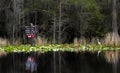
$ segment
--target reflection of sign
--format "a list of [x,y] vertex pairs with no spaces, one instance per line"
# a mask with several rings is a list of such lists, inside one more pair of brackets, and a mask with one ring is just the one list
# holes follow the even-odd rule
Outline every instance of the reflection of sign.
[[36,34],[36,26],[25,26],[25,33],[28,38],[34,38]]

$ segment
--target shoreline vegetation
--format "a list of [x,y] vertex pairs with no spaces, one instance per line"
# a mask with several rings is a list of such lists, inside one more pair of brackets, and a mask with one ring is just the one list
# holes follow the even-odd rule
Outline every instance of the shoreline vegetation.
[[[113,33],[109,33],[106,35],[107,36],[101,39],[97,38],[90,39],[92,40],[90,41],[87,39],[83,37],[84,38],[74,38],[73,43],[71,44],[50,44],[53,43],[48,41],[45,39],[40,38],[42,37],[38,37],[35,42],[35,44],[36,45],[32,46],[29,44],[24,45],[24,44],[21,43],[20,39],[15,42],[15,44],[10,44],[10,42],[6,39],[0,38],[1,42],[0,43],[0,51],[3,51],[7,53],[12,52],[34,52],[38,51],[42,53],[50,51],[61,51],[65,52],[63,51],[74,52],[89,51],[93,52],[96,51],[94,52],[99,51],[113,51],[120,50],[120,44],[119,46],[120,41],[119,38],[113,39],[115,38],[115,35],[111,34]],[[114,38],[113,37],[114,35]]]
[[20,42],[19,41],[15,41],[18,43],[14,44],[11,44],[13,45],[9,44],[9,42],[5,39],[1,39],[2,42],[0,48],[0,56],[4,56],[10,53],[29,53],[34,52],[39,54],[44,53],[42,54],[49,52],[62,52],[60,53],[64,52],[62,53],[67,52],[82,53],[86,52],[93,53],[97,53],[97,55],[103,55],[105,57],[106,61],[110,63],[114,63],[118,62],[119,58],[119,53],[120,47],[119,42],[120,44],[119,38],[116,38],[115,40],[115,35],[113,35],[114,34],[110,33],[108,34],[107,34],[105,38],[101,40],[102,39],[94,38],[93,38],[89,43],[87,39],[83,38],[82,39],[76,38],[74,39],[72,44],[49,44],[47,40],[45,40],[45,41],[41,39],[35,41],[38,42],[34,44],[36,45],[32,46],[28,44],[24,45],[20,44]]
[[33,46],[27,45],[21,45],[15,46],[11,45],[7,46],[0,46],[0,57],[8,55],[10,53],[29,53],[33,52],[39,55],[42,54],[44,54],[48,52],[57,52],[64,53],[66,52],[77,53],[75,54],[80,53],[85,53],[87,52],[93,54],[91,53],[95,54],[94,53],[98,56],[102,55],[106,60],[108,63],[114,63],[118,62],[119,58],[119,53],[120,47],[116,47],[101,45],[92,44],[86,45],[81,44],[76,46],[77,45],[71,44],[49,44],[47,45],[37,45]]
[[82,52],[87,51],[93,52],[96,51],[94,52],[99,51],[119,51],[120,49],[119,45],[118,47],[116,46],[111,46],[103,45],[89,44],[76,44],[78,45],[72,44],[47,44],[45,45],[37,45],[33,46],[27,45],[12,45],[4,46],[0,46],[0,51],[3,51],[8,53],[13,52],[34,52],[41,51],[39,52],[44,53],[50,51],[61,51],[65,52],[63,51],[74,52],[79,52],[84,51]]
[[120,41],[119,38],[114,39],[115,37],[115,35],[111,33],[109,33],[106,35],[107,36],[101,39],[97,38],[90,39],[92,40],[90,41],[87,39],[83,37],[84,38],[74,38],[73,43],[71,44],[50,44],[53,43],[48,41],[45,39],[40,38],[42,37],[38,37],[35,42],[35,45],[34,46],[28,45],[30,44],[23,45],[20,40],[20,39],[15,42],[15,44],[10,44],[10,42],[6,39],[0,38],[1,42],[0,43],[0,51],[9,52],[7,53],[12,52],[29,52],[34,51],[32,52],[40,51],[42,53],[49,51],[64,51],[62,52],[67,51],[74,52],[89,51],[93,51],[91,52],[98,51],[113,51],[120,50],[120,43],[119,45]]

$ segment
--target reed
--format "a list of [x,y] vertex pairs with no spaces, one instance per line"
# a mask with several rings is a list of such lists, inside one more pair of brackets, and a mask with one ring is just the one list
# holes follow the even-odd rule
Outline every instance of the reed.
[[105,39],[105,44],[109,46],[119,46],[120,42],[120,38],[118,34],[113,32],[114,33],[108,33],[105,38],[104,41]]
[[43,45],[47,44],[47,40],[43,38],[42,38],[39,36],[38,36],[35,43],[37,44],[35,45]]
[[5,46],[9,44],[8,40],[4,38],[0,38],[0,45]]

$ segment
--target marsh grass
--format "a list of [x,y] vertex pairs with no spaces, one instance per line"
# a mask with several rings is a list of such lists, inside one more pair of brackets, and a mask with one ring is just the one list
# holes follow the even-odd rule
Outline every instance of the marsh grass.
[[16,39],[15,39],[13,43],[13,45],[21,45],[22,43],[22,39],[20,38]]
[[94,38],[93,38],[90,40],[86,39],[88,38],[83,37],[81,38],[74,38],[73,44],[75,45],[84,44],[84,45],[89,44],[93,44],[100,45],[104,44],[104,39]]
[[116,33],[108,33],[105,38],[104,41],[105,39],[105,45],[112,46],[120,46],[120,38],[118,34]]
[[48,43],[48,41],[46,39],[42,38],[39,36],[38,36],[35,41],[35,44],[38,45],[44,45]]
[[102,44],[103,45],[115,47],[120,47],[120,38],[118,34],[116,33],[109,33],[107,34],[106,35],[106,36],[102,38],[94,37],[90,40],[84,37],[80,38],[74,38],[73,44],[75,45],[82,44],[92,44],[101,45]]
[[8,40],[4,38],[0,38],[0,45],[3,46],[9,45],[9,44]]

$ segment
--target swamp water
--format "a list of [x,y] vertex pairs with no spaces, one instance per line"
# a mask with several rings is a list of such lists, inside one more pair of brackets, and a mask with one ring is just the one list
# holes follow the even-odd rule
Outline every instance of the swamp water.
[[27,73],[25,69],[25,63],[28,56],[32,54],[32,56],[33,54],[37,63],[37,71],[33,73],[120,73],[119,67],[120,69],[120,64],[119,60],[117,63],[111,63],[107,62],[103,54],[104,53],[100,53],[98,56],[98,52],[76,52],[78,53],[72,52],[49,52],[40,54],[33,52],[29,53],[10,53],[4,56],[1,56],[0,59],[0,73]]

